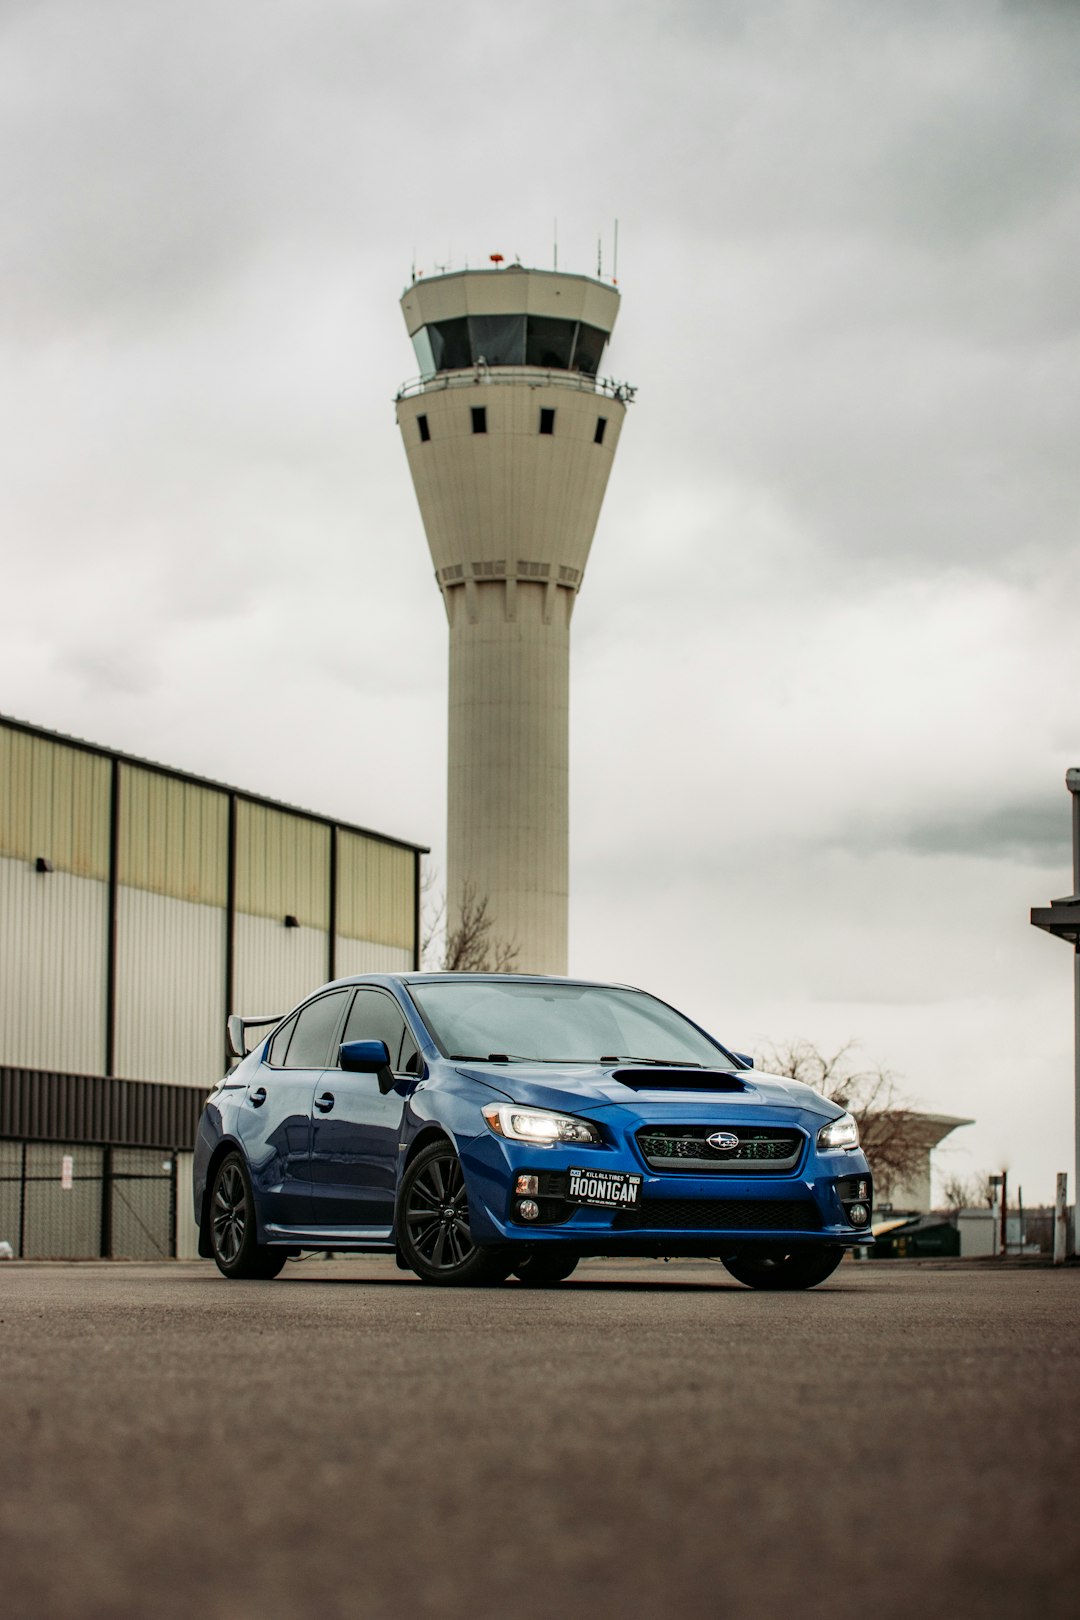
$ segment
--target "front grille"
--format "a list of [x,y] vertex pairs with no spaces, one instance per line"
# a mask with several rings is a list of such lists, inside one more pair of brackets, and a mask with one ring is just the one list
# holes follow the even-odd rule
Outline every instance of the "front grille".
[[[727,1127],[710,1125],[671,1125],[642,1127],[637,1134],[638,1145],[650,1167],[667,1171],[705,1171],[744,1170],[747,1165],[753,1165],[755,1174],[788,1172],[796,1166],[801,1155],[805,1137],[794,1127]],[[715,1148],[706,1138],[722,1130],[738,1138],[737,1145],[729,1148]]]
[[817,1206],[810,1200],[707,1200],[649,1199],[636,1209],[617,1212],[613,1222],[614,1229],[733,1231],[810,1231],[820,1229],[821,1223]]

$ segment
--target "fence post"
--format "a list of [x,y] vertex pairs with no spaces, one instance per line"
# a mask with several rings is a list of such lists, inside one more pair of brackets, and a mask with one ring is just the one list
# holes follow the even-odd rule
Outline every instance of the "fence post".
[[1053,1264],[1058,1265],[1064,1263],[1068,1245],[1067,1179],[1067,1173],[1058,1173],[1056,1179],[1056,1190],[1053,1249]]
[[106,1146],[102,1150],[101,1177],[100,1257],[104,1259],[112,1259],[113,1229],[113,1212],[112,1208],[113,1186],[113,1150],[111,1146]]
[[169,1257],[175,1260],[177,1255],[178,1154],[174,1148],[171,1153],[171,1165],[169,1183]]
[[26,1203],[27,1167],[27,1158],[28,1144],[24,1140],[21,1147],[20,1190],[19,1220],[18,1231],[18,1259],[25,1259]]

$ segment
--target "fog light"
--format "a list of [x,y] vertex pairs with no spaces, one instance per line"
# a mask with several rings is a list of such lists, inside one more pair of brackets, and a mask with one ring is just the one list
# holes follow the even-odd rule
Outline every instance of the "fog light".
[[518,1195],[536,1195],[539,1191],[539,1175],[521,1174],[516,1178],[515,1190]]
[[868,1207],[860,1202],[850,1206],[848,1210],[848,1217],[851,1224],[857,1226],[863,1226],[868,1222],[870,1215]]
[[519,1201],[517,1208],[517,1212],[520,1218],[527,1221],[534,1221],[539,1218],[540,1211],[538,1203],[530,1197]]

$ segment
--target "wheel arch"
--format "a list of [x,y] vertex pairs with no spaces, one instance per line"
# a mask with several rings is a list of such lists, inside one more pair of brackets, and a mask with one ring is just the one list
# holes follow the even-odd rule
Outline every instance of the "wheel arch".
[[209,1233],[210,1195],[216,1173],[219,1165],[230,1152],[236,1151],[243,1155],[243,1145],[236,1139],[224,1136],[215,1146],[207,1165],[205,1181],[202,1196],[202,1204],[198,1224],[198,1253],[201,1258],[213,1259]]

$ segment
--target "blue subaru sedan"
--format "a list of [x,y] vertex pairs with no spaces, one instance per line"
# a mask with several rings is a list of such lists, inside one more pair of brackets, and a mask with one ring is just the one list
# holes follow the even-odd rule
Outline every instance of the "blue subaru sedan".
[[626,986],[531,976],[409,973],[365,976],[327,984],[281,1020],[244,1056],[244,1020],[230,1019],[230,1038],[240,1061],[210,1095],[200,1121],[195,1154],[194,1201],[202,1252],[229,1278],[273,1278],[289,1257],[308,1251],[388,1252],[426,1283],[557,1285],[587,1256],[714,1256],[742,1283],[761,1289],[804,1289],[826,1280],[848,1249],[871,1243],[872,1180],[853,1117],[800,1082],[763,1075],[666,1003]]

